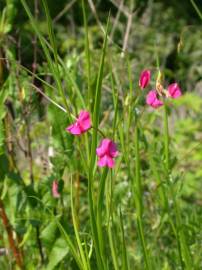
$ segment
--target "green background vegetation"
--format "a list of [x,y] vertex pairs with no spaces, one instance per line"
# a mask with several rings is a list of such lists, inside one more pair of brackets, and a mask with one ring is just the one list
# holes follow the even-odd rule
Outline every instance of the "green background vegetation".
[[[75,233],[74,215],[85,255],[89,252],[91,268],[82,269],[101,269],[97,260],[90,221],[88,192],[89,164],[93,157],[89,154],[93,135],[101,139],[100,135],[92,131],[80,138],[75,138],[64,130],[72,120],[70,114],[66,114],[48,101],[44,94],[76,115],[82,109],[88,108],[92,115],[97,115],[93,107],[95,100],[95,89],[99,90],[102,96],[97,108],[100,112],[99,127],[106,135],[117,142],[120,155],[116,161],[116,168],[108,174],[102,212],[104,237],[106,269],[187,269],[202,269],[202,207],[201,191],[202,187],[202,111],[202,20],[190,1],[126,1],[107,0],[85,1],[88,30],[90,63],[90,77],[86,52],[86,31],[83,18],[82,1],[46,0],[52,20],[48,20],[41,1],[26,1],[35,20],[31,23],[20,0],[0,1],[0,198],[12,228],[15,242],[22,254],[24,269],[80,269],[68,241],[70,241],[79,249]],[[152,110],[145,105],[146,89],[136,104],[139,75],[142,69],[149,68],[152,72],[151,86],[154,87],[157,73],[157,61],[164,74],[164,85],[177,81],[182,89],[183,95],[179,100],[173,101],[168,111],[170,131],[170,160],[172,173],[168,185],[165,166],[162,109]],[[145,259],[136,223],[137,209],[133,196],[133,185],[136,178],[137,160],[134,131],[138,117],[139,129],[139,142],[144,211],[143,218],[145,239],[150,259],[150,268],[145,265]],[[3,251],[0,261],[0,269],[19,269],[9,244],[7,231],[0,220],[0,247]],[[108,41],[103,66],[100,64],[103,43],[109,11],[110,11]],[[93,184],[93,195],[96,199],[100,189],[99,180],[103,170],[96,169]],[[61,196],[58,200],[52,197],[51,188],[54,179],[58,179]],[[53,35],[49,33],[51,29],[49,22],[52,22],[57,52],[55,59]],[[96,88],[100,73],[100,67],[103,67],[103,78],[100,87]],[[163,188],[165,192],[169,207],[165,207]],[[202,11],[202,1],[196,1],[198,9]],[[44,46],[47,46],[48,56],[52,59],[49,64]],[[127,38],[127,25],[130,31]],[[71,186],[74,192],[71,199]],[[42,94],[37,91],[38,87]]]

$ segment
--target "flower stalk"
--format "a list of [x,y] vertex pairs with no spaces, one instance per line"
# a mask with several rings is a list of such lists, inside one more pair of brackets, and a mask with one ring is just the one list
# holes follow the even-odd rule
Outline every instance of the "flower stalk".
[[147,270],[150,270],[151,265],[149,256],[146,244],[144,232],[143,223],[143,196],[142,191],[141,172],[140,156],[139,143],[139,131],[138,126],[136,123],[135,132],[135,191],[135,202],[137,214],[137,227],[140,240],[142,246],[145,264]]
[[[173,183],[169,181],[171,177],[170,157],[169,146],[170,141],[169,134],[168,113],[168,109],[165,105],[164,108],[164,146],[165,162],[166,172],[167,186],[169,190],[169,194],[171,194],[171,196],[173,203],[176,220],[175,219],[176,227],[174,229],[176,236],[176,237],[178,244],[179,253],[179,257],[182,258],[181,263],[183,270],[185,264],[185,269],[191,269],[192,267],[192,261],[189,248],[187,244],[186,239],[184,232],[182,218],[181,218],[179,201],[177,197],[176,193],[174,189]],[[169,215],[170,222],[172,226],[173,222],[170,216]]]

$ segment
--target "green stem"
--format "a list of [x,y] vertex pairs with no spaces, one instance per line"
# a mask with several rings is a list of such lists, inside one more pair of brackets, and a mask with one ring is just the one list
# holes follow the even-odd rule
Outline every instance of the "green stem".
[[100,254],[99,246],[98,245],[99,241],[98,238],[98,234],[96,225],[96,221],[95,216],[93,204],[92,186],[92,182],[93,178],[91,177],[89,177],[88,188],[88,197],[90,212],[90,220],[92,232],[94,246],[95,248],[96,257],[97,261],[97,266],[99,270],[103,270],[102,266],[102,262]]
[[145,238],[144,234],[143,225],[142,218],[138,216],[137,219],[137,224],[138,232],[142,247],[143,251],[144,257],[146,268],[148,270],[152,269],[150,268],[151,264],[149,258],[148,252],[147,250]]
[[138,216],[142,216],[142,197],[142,185],[141,181],[140,166],[140,162],[139,145],[139,131],[137,126],[136,124],[135,133],[135,177],[136,181],[135,186],[135,191],[138,201],[137,200],[138,209],[137,207],[138,215]]
[[157,164],[154,157],[154,149],[152,152],[151,150],[149,154],[150,158],[150,165],[153,173],[158,185],[159,201],[163,209],[166,211],[168,210],[168,199],[166,195],[165,185],[164,184],[161,180],[160,173],[159,173]]
[[102,82],[103,76],[104,62],[106,50],[107,43],[107,39],[109,23],[109,16],[108,18],[106,32],[104,39],[101,58],[98,73],[96,85],[95,98],[93,116],[93,128],[94,126],[92,137],[91,149],[90,153],[91,153],[89,170],[88,179],[88,196],[90,211],[90,219],[93,239],[96,255],[97,263],[97,267],[99,270],[103,270],[103,264],[99,247],[99,243],[95,214],[94,210],[93,193],[93,184],[95,167],[96,157],[96,150],[98,133],[97,128],[98,130],[101,101],[101,96]]
[[122,268],[123,270],[127,270],[129,269],[128,264],[127,252],[125,238],[124,227],[123,222],[123,218],[122,213],[120,208],[120,225],[121,229],[122,243]]
[[[181,261],[182,269],[184,269],[184,263],[185,265],[185,269],[192,269],[192,262],[190,254],[190,251],[186,241],[186,238],[184,233],[183,226],[181,218],[180,209],[179,203],[175,194],[176,193],[173,186],[173,183],[169,181],[171,174],[170,162],[169,143],[170,140],[169,137],[168,114],[166,105],[165,103],[164,110],[164,149],[165,159],[166,173],[166,177],[168,185],[167,185],[169,189],[173,202],[174,206],[174,210],[176,219],[176,237],[178,242],[180,261]],[[170,223],[171,222],[171,218],[169,214]]]
[[190,1],[196,12],[201,20],[202,20],[202,14],[195,2],[194,0],[190,0]]
[[91,67],[90,54],[89,43],[88,32],[88,28],[86,12],[84,0],[82,0],[82,5],[83,17],[85,32],[85,51],[87,66],[87,70],[88,88],[88,104],[91,112],[93,108],[93,94],[91,88],[90,82],[91,74]]
[[143,209],[142,192],[141,173],[140,174],[141,169],[140,160],[139,141],[139,132],[138,127],[136,122],[135,135],[135,181],[136,179],[135,188],[135,201],[137,213],[137,224],[138,232],[142,247],[143,251],[144,258],[146,267],[147,270],[150,270],[151,263],[150,262],[149,255],[147,250],[145,238],[144,234],[143,223]]
[[169,176],[170,170],[169,149],[169,136],[168,119],[168,114],[166,104],[164,107],[164,146],[165,162],[167,176]]
[[118,270],[119,268],[119,264],[118,262],[119,258],[117,252],[117,247],[116,243],[117,235],[115,235],[114,228],[115,228],[114,219],[114,212],[113,201],[114,179],[113,171],[111,169],[110,176],[110,181],[107,182],[106,197],[106,208],[107,224],[107,228],[109,243],[113,265],[114,266],[114,270]]
[[97,229],[98,233],[99,247],[101,255],[102,260],[104,265],[104,268],[106,268],[106,265],[104,255],[104,243],[103,234],[102,223],[102,219],[103,205],[104,197],[105,185],[108,172],[108,168],[105,168],[102,174],[102,176],[100,180],[98,191],[97,206]]
[[83,248],[79,234],[78,225],[77,219],[76,218],[74,206],[73,199],[73,189],[72,178],[71,181],[71,203],[72,217],[74,229],[75,234],[78,247],[82,263],[83,267],[83,270],[87,270],[89,269],[88,266]]

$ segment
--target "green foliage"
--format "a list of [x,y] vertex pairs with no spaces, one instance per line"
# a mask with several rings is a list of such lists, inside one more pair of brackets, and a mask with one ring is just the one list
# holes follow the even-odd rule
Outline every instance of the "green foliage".
[[[202,6],[194,1],[145,1],[121,1],[122,5],[117,5],[118,1],[57,1],[45,1],[8,0],[0,2],[0,212],[2,213],[1,201],[10,224],[6,226],[0,214],[0,246],[5,252],[0,258],[0,269],[16,269],[20,268],[10,242],[8,228],[11,228],[15,247],[22,256],[23,266],[26,270],[39,269],[101,270],[164,269],[202,269],[201,228],[202,216],[201,205],[202,117],[201,110],[202,106],[201,23],[201,14]],[[140,70],[150,68],[152,75],[150,87],[155,87],[159,67],[162,71],[166,80],[162,82],[165,89],[172,81],[176,81],[181,85],[183,96],[176,100],[169,99],[164,107],[154,110],[144,104],[148,89],[140,90],[138,84]],[[117,143],[119,155],[116,159],[116,165],[113,169],[97,168],[96,148],[103,137],[111,138]],[[86,133],[79,136],[73,136],[66,131],[66,127],[74,122],[81,109],[90,112],[93,127]],[[54,195],[53,184],[56,180],[59,196]]]
[[54,247],[52,249],[49,256],[50,258],[49,262],[46,269],[50,270],[55,269],[56,265],[65,257],[68,252],[68,248],[67,248],[65,240],[61,238],[58,238],[52,246]]

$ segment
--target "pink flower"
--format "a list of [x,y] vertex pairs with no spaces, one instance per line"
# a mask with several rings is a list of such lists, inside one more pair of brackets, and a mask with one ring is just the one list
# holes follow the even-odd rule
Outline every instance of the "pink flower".
[[169,96],[175,99],[176,98],[180,97],[182,95],[181,90],[177,83],[173,83],[168,86],[168,90]]
[[147,95],[146,99],[146,103],[154,108],[157,108],[163,105],[163,102],[157,98],[157,92],[155,90],[151,90]]
[[91,121],[89,112],[85,111],[81,111],[79,114],[78,118],[76,119],[75,123],[72,124],[66,128],[67,131],[74,135],[80,135],[85,132],[89,129],[91,128]]
[[56,180],[54,180],[52,184],[52,194],[54,198],[59,198],[60,197],[60,193],[58,191],[58,181]]
[[142,89],[146,88],[150,81],[151,75],[151,74],[150,70],[143,70],[141,73],[139,81],[139,85],[141,89]]
[[106,138],[102,140],[99,146],[96,150],[96,153],[99,158],[98,162],[98,166],[101,167],[108,166],[106,167],[113,168],[115,164],[114,158],[118,155],[117,147],[115,143],[111,140]]

